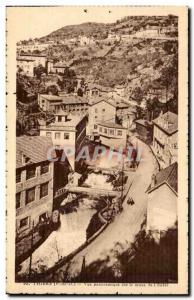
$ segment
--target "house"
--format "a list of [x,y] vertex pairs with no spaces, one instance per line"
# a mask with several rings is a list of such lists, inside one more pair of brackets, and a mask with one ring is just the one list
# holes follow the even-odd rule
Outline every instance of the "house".
[[153,129],[151,124],[146,120],[142,119],[140,119],[135,121],[136,126],[136,130],[137,134],[138,135],[140,139],[149,144],[152,142]]
[[68,66],[65,62],[61,61],[62,62],[58,62],[54,64],[53,64],[50,70],[50,72],[57,73],[55,74],[63,73],[64,75],[64,71],[68,68]]
[[101,96],[105,96],[109,97],[113,95],[114,89],[109,87],[105,87],[98,84],[92,83],[90,83],[86,85],[85,90],[85,94],[90,97]]
[[103,122],[108,121],[106,122],[111,122],[115,123],[116,113],[116,106],[111,102],[106,99],[108,98],[98,97],[94,97],[96,98],[91,98],[89,102],[89,110],[88,134],[92,135],[93,134],[96,132],[98,132],[97,129],[97,125],[99,122]]
[[40,136],[51,137],[53,143],[56,148],[62,149],[66,148],[70,148],[72,154],[68,156],[69,165],[70,163],[72,170],[75,170],[75,158],[84,142],[86,135],[86,121],[87,119],[85,115],[79,116],[74,116],[67,113],[61,110],[55,114],[55,122],[51,123],[47,125],[46,123],[40,125]]
[[121,125],[117,124],[114,122],[108,122],[104,121],[106,122],[100,122],[96,125],[96,129],[99,135],[99,137],[100,143],[106,146],[111,147],[118,149],[121,147],[125,148],[124,147],[126,146],[127,134],[127,128],[126,128]]
[[165,86],[161,86],[160,84],[155,84],[149,88],[146,98],[148,102],[150,100],[156,99],[160,102],[163,103],[167,103],[171,98],[173,96],[172,93],[169,92]]
[[16,138],[16,231],[17,237],[21,237],[27,234],[31,230],[33,225],[36,226],[40,220],[50,218],[53,208],[53,162],[48,159],[47,154],[49,149],[53,146],[51,138],[47,137],[33,136],[34,137],[23,136]]
[[38,94],[38,103],[42,110],[45,111],[50,111],[56,113],[62,109],[73,115],[80,115],[87,114],[88,112],[88,102],[89,102],[88,98],[79,96],[74,94],[65,94],[59,93],[59,97],[58,95],[56,95]]
[[22,70],[25,74],[25,75],[30,76],[34,76],[34,65],[35,61],[34,59],[24,58],[17,58],[17,67],[18,71]]
[[173,113],[169,111],[164,114],[161,112],[160,116],[157,118],[153,120],[153,143],[152,147],[153,151],[157,157],[161,168],[167,167],[168,166],[174,162],[177,161],[178,149],[178,116],[174,113]]
[[89,37],[81,35],[78,37],[78,38],[79,45],[82,46],[91,45],[95,44],[95,39],[93,37]]
[[34,61],[34,67],[38,67],[36,66],[41,65],[46,68],[47,66],[47,59],[46,55],[42,54],[32,54],[30,53],[26,54],[22,53],[22,55],[20,52],[19,59],[30,59]]
[[155,175],[152,176],[151,183],[147,191],[148,195],[147,216],[147,230],[149,231],[156,232],[156,234],[174,227],[177,220],[177,211],[178,189],[177,185],[178,171],[178,165],[176,162],[171,165],[160,171]]

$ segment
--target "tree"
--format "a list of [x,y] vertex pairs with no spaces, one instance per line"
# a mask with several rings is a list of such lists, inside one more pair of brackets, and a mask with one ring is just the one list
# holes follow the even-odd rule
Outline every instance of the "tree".
[[47,71],[45,67],[44,68],[41,64],[39,65],[38,66],[34,68],[34,75],[38,78],[42,77],[40,76],[45,73],[46,75]]
[[77,95],[83,97],[83,91],[80,87],[77,92]]
[[57,86],[53,84],[53,85],[48,86],[46,90],[47,94],[58,95],[58,90]]

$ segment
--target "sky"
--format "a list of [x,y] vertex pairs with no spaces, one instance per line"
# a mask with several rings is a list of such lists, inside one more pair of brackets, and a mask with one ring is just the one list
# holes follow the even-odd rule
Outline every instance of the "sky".
[[[111,23],[126,16],[133,15],[168,15],[170,8],[168,7],[167,11],[164,11],[165,7],[160,8],[156,7],[148,7],[140,6],[142,7],[128,6],[49,6],[30,6],[22,7],[17,6],[13,7],[7,7],[7,27],[8,35],[10,30],[12,31],[10,35],[14,36],[14,40],[18,41],[26,39],[45,36],[53,31],[58,29],[67,25],[79,24],[83,23],[88,22]],[[171,7],[173,14],[173,7]],[[87,13],[84,11],[87,10]]]
[[[7,8],[7,18],[8,22],[11,22],[11,29],[14,30],[15,37],[17,41],[32,38],[44,36],[66,25],[79,24],[86,22],[94,22],[111,23],[127,15],[126,9],[121,8],[117,7],[113,8],[107,7],[100,8],[96,7],[78,7],[72,7],[53,7],[11,7]],[[87,8],[87,13],[83,11]]]

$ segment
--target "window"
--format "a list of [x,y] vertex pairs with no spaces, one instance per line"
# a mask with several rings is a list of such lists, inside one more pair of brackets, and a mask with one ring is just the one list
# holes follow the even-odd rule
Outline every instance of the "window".
[[64,133],[64,139],[68,140],[69,138],[69,133]]
[[96,125],[94,125],[94,129],[97,129],[99,127]]
[[95,109],[95,113],[98,113],[98,109],[96,107]]
[[110,129],[110,135],[114,135],[114,129]]
[[16,208],[17,210],[20,206],[20,201],[21,193],[17,193],[16,196]]
[[95,119],[97,119],[97,116],[95,116]]
[[31,178],[35,177],[36,173],[36,167],[34,166],[29,166],[26,171],[26,178],[27,180]]
[[58,122],[61,122],[62,120],[62,116],[58,116]]
[[21,182],[21,170],[16,170],[16,183]]
[[20,228],[21,228],[25,227],[29,225],[29,217],[26,217],[20,220]]
[[51,132],[46,132],[46,136],[49,137],[51,137]]
[[122,130],[118,130],[117,133],[118,136],[122,136]]
[[104,132],[105,133],[107,134],[107,129],[105,127]]
[[102,112],[105,112],[105,109],[102,109]]
[[49,172],[49,164],[50,163],[46,162],[42,165],[41,166],[41,174],[44,174]]
[[26,193],[26,205],[34,201],[35,199],[35,187],[32,188],[27,190]]
[[56,132],[55,135],[55,139],[60,139],[60,133]]
[[102,132],[102,127],[99,127],[99,131]]
[[42,198],[48,195],[48,182],[43,184],[40,186],[40,198]]

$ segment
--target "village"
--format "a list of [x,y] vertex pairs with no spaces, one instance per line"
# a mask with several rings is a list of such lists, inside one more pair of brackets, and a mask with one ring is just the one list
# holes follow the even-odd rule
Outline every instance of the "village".
[[[170,25],[164,26],[148,25],[131,32],[107,32],[104,38],[79,34],[75,37],[22,41],[17,44],[17,84],[16,157],[16,281],[70,281],[80,274],[84,278],[86,265],[90,265],[102,257],[102,250],[110,256],[110,264],[114,265],[115,260],[110,251],[119,243],[128,247],[143,228],[159,245],[166,232],[177,229],[177,210],[178,190],[177,186],[178,166],[178,118],[176,81],[173,77],[175,65],[177,41],[177,24],[173,21]],[[102,66],[119,59],[113,55],[120,48],[133,52],[136,46],[137,53],[133,53],[134,57],[140,55],[141,64],[137,63],[119,83],[102,84],[97,65],[102,59]],[[66,59],[50,55],[58,48],[68,47],[74,49],[74,57]],[[85,72],[82,63],[94,63],[94,65]],[[155,53],[154,59],[148,60],[149,53]],[[112,73],[118,72],[113,68],[108,71]],[[159,58],[165,56],[165,63]],[[143,54],[147,57],[146,63]]]

